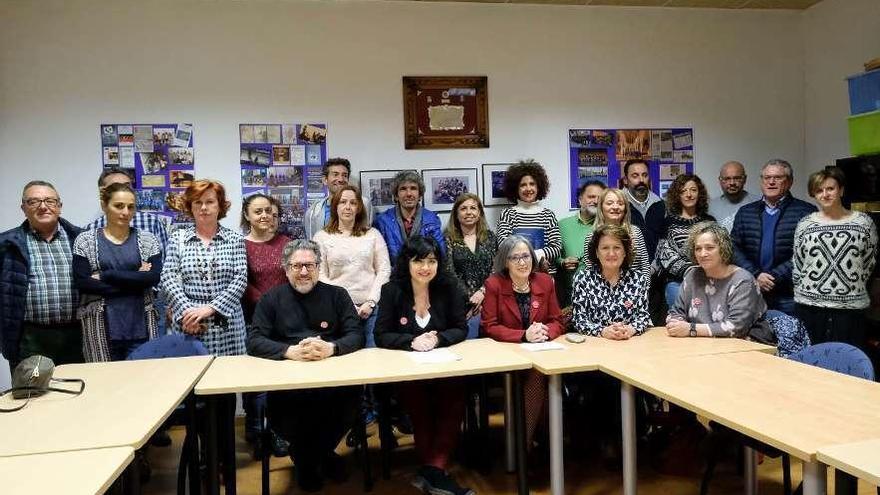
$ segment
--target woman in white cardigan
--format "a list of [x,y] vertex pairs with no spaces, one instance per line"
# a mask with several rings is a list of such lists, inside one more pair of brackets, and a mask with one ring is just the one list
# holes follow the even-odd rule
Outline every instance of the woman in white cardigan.
[[343,187],[331,197],[330,221],[323,230],[316,233],[313,239],[321,249],[321,264],[319,276],[322,282],[346,288],[363,323],[367,347],[375,347],[373,332],[377,313],[376,309],[382,285],[388,282],[390,274],[390,264],[387,246],[379,231],[367,225],[367,215],[359,191],[356,186],[348,185]]

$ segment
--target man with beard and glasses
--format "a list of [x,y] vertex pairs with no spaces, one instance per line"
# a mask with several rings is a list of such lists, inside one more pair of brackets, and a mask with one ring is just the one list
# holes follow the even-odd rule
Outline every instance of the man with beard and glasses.
[[600,181],[590,180],[581,185],[577,193],[578,203],[580,208],[576,214],[560,220],[559,226],[562,239],[563,255],[557,260],[561,269],[558,274],[560,304],[563,308],[570,304],[570,291],[573,274],[583,266],[584,243],[586,236],[593,231],[600,193],[608,187]]
[[718,180],[723,194],[709,202],[709,215],[715,217],[718,223],[724,227],[730,232],[732,228],[735,216],[740,207],[760,199],[760,196],[752,194],[744,189],[748,177],[742,163],[735,161],[728,161],[721,167]]
[[[364,336],[360,320],[346,289],[319,282],[320,250],[314,241],[299,239],[287,244],[282,253],[282,263],[289,283],[276,286],[263,295],[256,306],[247,344],[249,354],[259,357],[278,360],[317,361],[353,352],[364,346]],[[351,426],[357,413],[361,394],[360,387],[333,387],[335,388],[269,392],[267,400],[269,418],[275,431],[290,443],[290,454],[296,468],[296,478],[300,488],[308,492],[321,491],[325,477],[338,481],[345,480],[344,460],[335,453],[335,448]]]

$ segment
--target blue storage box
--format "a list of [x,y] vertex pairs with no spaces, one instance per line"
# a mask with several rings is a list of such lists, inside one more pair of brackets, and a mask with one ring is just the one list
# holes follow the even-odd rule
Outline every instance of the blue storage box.
[[880,69],[848,77],[850,107],[851,111],[851,115],[855,115],[880,110]]

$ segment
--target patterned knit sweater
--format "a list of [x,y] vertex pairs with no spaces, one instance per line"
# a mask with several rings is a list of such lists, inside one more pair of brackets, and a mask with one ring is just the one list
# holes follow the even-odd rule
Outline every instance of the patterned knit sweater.
[[841,220],[828,220],[815,213],[808,215],[797,224],[794,237],[793,277],[795,302],[809,306],[844,309],[860,309],[868,307],[870,303],[867,287],[867,282],[875,266],[878,246],[878,236],[876,226],[869,216],[861,212],[854,212]]

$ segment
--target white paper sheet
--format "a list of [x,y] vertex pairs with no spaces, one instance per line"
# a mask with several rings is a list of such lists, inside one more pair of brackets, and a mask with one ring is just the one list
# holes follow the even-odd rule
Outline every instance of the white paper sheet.
[[461,357],[450,350],[446,348],[440,348],[425,352],[410,352],[410,358],[415,362],[419,364],[439,364],[457,361],[462,359]]
[[538,343],[521,343],[520,346],[524,349],[528,351],[536,352],[540,351],[557,350],[564,350],[565,346],[559,343],[553,342],[542,342]]

